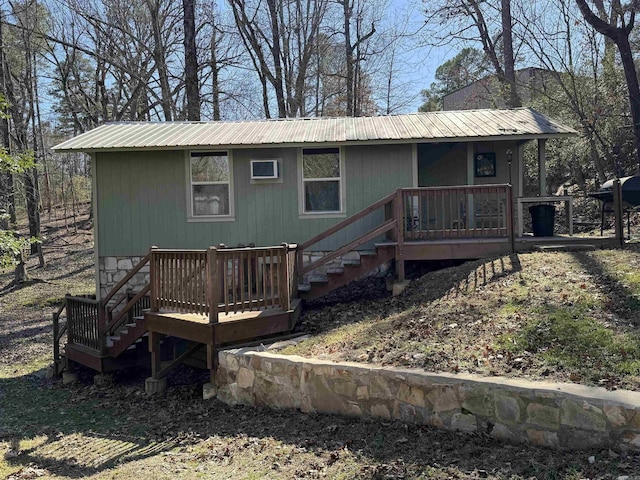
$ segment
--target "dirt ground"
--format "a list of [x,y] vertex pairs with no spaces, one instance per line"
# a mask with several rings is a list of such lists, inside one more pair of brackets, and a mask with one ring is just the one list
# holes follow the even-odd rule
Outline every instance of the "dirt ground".
[[[309,306],[303,318],[301,330],[314,334],[314,338],[287,349],[281,353],[378,364],[420,368],[431,371],[465,372],[489,376],[497,375],[597,385],[608,387],[640,390],[640,245],[634,244],[623,250],[607,250],[516,254],[437,269],[426,274],[414,264],[414,279],[405,292],[396,298],[385,295],[383,279],[368,278]],[[362,292],[376,292],[369,299]]]
[[[202,401],[200,388],[208,373],[185,368],[172,372],[167,393],[152,397],[144,395],[143,382],[149,372],[127,371],[115,375],[113,385],[100,387],[92,385],[92,371],[80,369],[80,382],[71,386],[45,377],[51,357],[51,312],[65,293],[90,293],[93,283],[93,261],[90,231],[68,232],[63,228],[49,228],[45,242],[46,268],[38,269],[31,260],[29,273],[39,280],[18,289],[5,288],[0,294],[0,477],[14,479],[51,478],[151,478],[276,479],[329,478],[333,479],[484,478],[498,479],[615,478],[640,473],[640,457],[634,453],[607,450],[567,453],[497,442],[480,434],[472,435],[440,431],[432,428],[328,415],[311,415],[293,411],[279,411],[238,406],[233,408],[214,400]],[[332,306],[310,311],[314,315],[335,315]],[[1,285],[9,285],[11,274],[0,276]],[[360,309],[350,303],[346,310]]]

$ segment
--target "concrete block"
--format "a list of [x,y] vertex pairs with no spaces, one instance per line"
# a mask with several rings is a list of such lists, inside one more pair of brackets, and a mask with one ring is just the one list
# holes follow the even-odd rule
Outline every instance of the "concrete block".
[[103,374],[98,374],[93,377],[93,379],[94,385],[99,386],[107,386],[112,384],[113,382],[113,378],[111,375]]
[[165,392],[167,385],[166,378],[160,379],[155,379],[150,377],[145,380],[145,392],[149,395]]
[[203,386],[203,399],[206,400],[214,398],[217,396],[218,390],[217,386],[211,383],[205,383]]
[[392,296],[397,296],[401,294],[406,288],[409,284],[410,282],[407,280],[403,281],[397,281],[393,283],[392,288]]
[[69,384],[74,383],[78,381],[78,377],[77,374],[68,372],[64,372],[62,375],[62,380],[63,384]]

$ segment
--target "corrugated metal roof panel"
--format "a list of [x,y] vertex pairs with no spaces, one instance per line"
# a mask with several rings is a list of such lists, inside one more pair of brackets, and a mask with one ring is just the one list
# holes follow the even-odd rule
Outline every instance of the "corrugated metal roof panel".
[[359,143],[431,141],[461,141],[474,139],[506,137],[525,137],[529,138],[574,135],[576,131],[553,120],[530,108],[503,110],[472,110],[431,112],[373,117],[307,118],[233,122],[183,122],[149,123],[135,122],[106,124],[55,146],[54,150],[71,151],[123,150],[165,148],[175,149],[207,147],[242,147],[256,145],[293,145],[327,143],[340,144]]

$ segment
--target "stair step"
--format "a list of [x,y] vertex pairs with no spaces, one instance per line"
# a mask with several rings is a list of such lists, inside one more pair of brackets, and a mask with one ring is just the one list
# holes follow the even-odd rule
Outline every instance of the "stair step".
[[134,319],[136,322],[142,320],[144,320],[144,316],[137,316],[135,317],[134,318]]
[[344,268],[342,267],[335,267],[328,269],[327,274],[330,275],[342,275],[344,272]]
[[378,242],[380,243],[376,243],[373,245],[377,248],[388,248],[397,246],[397,242]]
[[366,250],[368,251],[361,251],[360,253],[360,257],[377,257],[377,253],[378,252]]
[[328,279],[327,275],[321,274],[315,274],[310,277],[309,280],[310,283],[327,283]]
[[311,289],[311,285],[307,283],[301,283],[303,284],[298,284],[298,292],[309,292]]
[[137,326],[137,323],[133,322],[135,323],[128,323],[124,325],[129,328],[133,328]]
[[359,266],[361,263],[359,259],[355,260],[356,259],[345,259],[347,260],[342,260],[342,265],[347,266]]

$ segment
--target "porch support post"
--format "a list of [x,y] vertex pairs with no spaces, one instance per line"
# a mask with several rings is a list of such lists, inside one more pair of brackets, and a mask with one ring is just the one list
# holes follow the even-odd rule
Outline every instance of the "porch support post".
[[517,147],[517,168],[518,172],[517,179],[517,188],[516,197],[524,197],[524,164],[523,160],[524,152],[524,144],[519,144]]
[[401,282],[405,281],[404,243],[405,228],[406,228],[404,205],[404,198],[402,189],[397,189],[394,204],[395,213],[394,214],[396,221],[396,229],[397,233],[396,238],[396,271],[397,281]]
[[[474,185],[475,181],[475,169],[474,146],[474,142],[467,142],[467,185]],[[475,228],[475,216],[471,213],[475,211],[474,202],[474,195],[470,193],[467,196],[467,228],[471,229]]]
[[148,339],[149,345],[149,350],[151,354],[151,362],[152,378],[158,381],[158,374],[161,369],[161,342],[162,334],[150,330]]
[[160,393],[166,390],[167,383],[165,378],[158,378],[161,370],[161,351],[160,342],[162,337],[161,333],[150,330],[149,333],[149,350],[151,354],[151,358],[152,376],[145,380],[145,392],[150,395]]
[[209,324],[213,324],[218,323],[218,303],[219,299],[218,297],[219,293],[218,274],[218,262],[217,249],[214,247],[210,247],[207,252],[207,300],[209,304]]
[[547,196],[546,175],[546,139],[538,139],[538,162],[539,184],[539,196]]

